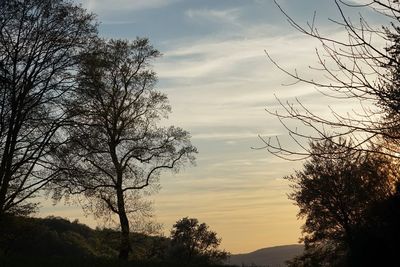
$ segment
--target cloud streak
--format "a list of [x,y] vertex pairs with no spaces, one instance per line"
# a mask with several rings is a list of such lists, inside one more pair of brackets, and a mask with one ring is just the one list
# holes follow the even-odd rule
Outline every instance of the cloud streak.
[[207,21],[205,22],[220,23],[226,23],[235,25],[239,26],[240,24],[239,20],[241,13],[240,14],[240,9],[236,8],[231,8],[233,9],[224,9],[220,10],[212,9],[189,9],[185,11],[185,15],[190,19],[201,22]]
[[110,11],[124,10],[128,10],[135,11],[147,9],[161,8],[177,2],[180,0],[113,0],[111,5],[109,0],[89,0],[85,1],[83,0],[79,0],[80,3],[87,9],[92,12],[98,13],[102,13]]

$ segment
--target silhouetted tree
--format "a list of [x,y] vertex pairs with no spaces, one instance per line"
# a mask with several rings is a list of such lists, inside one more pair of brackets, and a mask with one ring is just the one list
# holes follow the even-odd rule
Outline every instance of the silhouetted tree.
[[64,179],[58,180],[60,193],[77,194],[83,193],[87,200],[86,204],[98,217],[111,213],[118,216],[121,229],[121,244],[119,257],[127,260],[131,247],[129,237],[130,227],[128,215],[139,216],[137,212],[147,212],[146,205],[141,199],[139,190],[149,188],[158,185],[158,178],[161,172],[168,169],[178,171],[180,166],[188,162],[193,162],[196,148],[191,145],[189,133],[177,127],[162,127],[157,124],[169,114],[170,108],[165,95],[155,90],[156,76],[150,67],[150,62],[161,54],[149,44],[148,39],[137,39],[131,42],[118,40],[98,41],[92,53],[82,56],[79,74],[79,86],[68,104],[71,116],[75,118],[75,125],[67,129],[71,141],[60,149],[58,155]]
[[2,0],[0,4],[0,218],[4,213],[27,214],[34,211],[36,204],[25,201],[35,196],[36,192],[47,185],[57,174],[49,162],[49,154],[63,138],[58,133],[60,126],[64,124],[67,118],[62,105],[62,99],[67,96],[71,88],[75,85],[74,78],[78,56],[96,34],[96,27],[93,21],[93,16],[81,8],[68,1],[60,0]]
[[[324,96],[328,96],[334,99],[352,99],[361,104],[359,111],[350,111],[343,115],[332,109],[331,116],[323,116],[312,111],[299,100],[293,103],[279,101],[283,110],[282,112],[268,111],[277,117],[288,131],[296,146],[284,145],[271,139],[261,138],[270,152],[280,157],[294,159],[303,159],[311,156],[313,152],[306,142],[329,139],[333,142],[338,142],[337,137],[342,136],[353,140],[352,147],[355,151],[360,150],[368,150],[370,142],[376,143],[382,140],[389,140],[391,145],[379,152],[398,157],[399,123],[399,71],[400,5],[398,0],[371,0],[359,5],[341,0],[335,0],[339,16],[339,21],[330,21],[343,29],[344,36],[336,38],[321,34],[315,24],[315,18],[306,26],[302,26],[281,9],[291,25],[300,32],[319,41],[321,45],[316,51],[317,65],[309,68],[317,75],[320,71],[320,76],[309,78],[297,71],[291,71],[281,67],[269,54],[268,56],[277,67],[294,79],[296,83],[304,83],[316,87]],[[375,26],[368,23],[364,17],[360,15],[355,22],[345,14],[348,8],[354,9],[361,8],[373,12],[388,24],[381,26]],[[300,123],[303,127],[290,127],[293,121]],[[331,151],[322,151],[324,155]]]
[[352,265],[357,266],[395,266],[399,265],[400,260],[399,260],[397,247],[400,242],[400,208],[400,196],[399,185],[398,183],[396,192],[388,198],[373,205],[369,208],[365,215],[364,224],[359,227],[355,233],[354,238],[354,248],[352,260]]
[[218,249],[221,239],[217,237],[216,232],[211,231],[208,226],[204,223],[199,224],[198,219],[185,217],[174,224],[171,233],[171,243],[173,251],[175,257],[188,263],[195,261],[201,261],[214,264],[222,263],[228,256],[227,252]]
[[[353,152],[351,143],[341,139],[339,144],[325,140],[321,142],[311,144],[313,155],[304,165],[302,171],[298,171],[293,175],[286,177],[292,184],[293,192],[288,196],[300,207],[299,216],[306,219],[303,229],[306,253],[318,259],[323,266],[323,261],[329,266],[342,266],[344,261],[351,262],[358,247],[355,236],[359,234],[359,229],[370,222],[371,218],[367,214],[372,207],[392,196],[399,177],[398,165],[390,157],[380,154],[365,152]],[[297,260],[303,259],[309,261],[313,258],[301,256]],[[321,156],[325,150],[332,152],[325,156]],[[379,148],[370,148],[371,151]],[[338,265],[333,263],[339,261]]]

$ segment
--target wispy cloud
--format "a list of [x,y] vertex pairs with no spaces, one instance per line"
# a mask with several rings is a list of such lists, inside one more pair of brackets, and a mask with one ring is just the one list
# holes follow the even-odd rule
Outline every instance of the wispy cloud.
[[[273,94],[284,100],[294,96],[301,97],[309,97],[313,94],[318,94],[312,86],[301,84],[283,87],[282,83],[291,83],[292,79],[282,72],[276,69],[268,59],[264,51],[265,49],[284,67],[291,70],[298,69],[298,72],[310,76],[312,75],[308,65],[315,62],[314,48],[319,44],[314,40],[295,33],[279,36],[269,36],[268,32],[270,28],[266,27],[264,36],[250,28],[240,34],[247,37],[238,38],[222,36],[218,38],[210,37],[188,41],[177,40],[173,43],[169,43],[163,57],[155,66],[161,82],[160,87],[168,93],[174,112],[172,116],[173,122],[187,128],[195,133],[194,137],[205,138],[223,139],[229,142],[237,138],[237,133],[243,134],[243,138],[253,133],[253,137],[257,139],[257,133],[266,132],[264,124],[268,116],[264,109],[267,105],[272,110],[280,108]],[[268,123],[268,132],[280,133],[278,119]],[[242,127],[231,132],[226,132],[221,128],[236,125]],[[317,100],[314,105],[321,103],[321,108],[326,107],[326,103]],[[201,126],[203,131],[195,131]]]
[[[259,133],[255,132],[246,132],[241,131],[237,132],[208,132],[193,134],[192,137],[196,140],[200,139],[204,139],[219,140],[224,139],[232,141],[234,140],[249,139],[256,139]],[[274,133],[262,134],[262,136],[277,136],[281,133],[277,133],[273,132]]]
[[[180,40],[176,41],[178,42],[167,44],[172,48],[164,52],[164,57],[157,66],[161,78],[208,78],[212,77],[241,79],[246,80],[257,78],[265,77],[265,67],[271,67],[264,51],[266,50],[273,55],[277,57],[282,64],[287,64],[293,67],[299,66],[314,56],[310,50],[318,44],[316,40],[305,38],[297,33],[284,36],[271,36],[269,27],[267,25],[262,29],[258,29],[256,35],[254,29],[248,29],[244,32],[238,33],[238,36],[228,37],[223,36],[219,38],[211,37],[184,42],[184,46]],[[174,64],[174,68],[168,66],[172,61]],[[260,35],[259,31],[264,31],[264,34]],[[296,54],[296,58],[292,57]]]
[[221,23],[229,23],[237,25],[239,25],[240,9],[236,8],[231,8],[233,9],[225,9],[221,10],[211,9],[188,9],[185,13],[185,15],[189,18],[193,20],[204,21],[202,22],[207,21]]
[[375,1],[371,0],[349,0],[350,4],[355,4],[364,5],[371,4]]
[[98,12],[100,13],[109,10],[138,10],[156,8],[161,8],[173,3],[180,1],[178,0],[114,0],[111,2],[108,0],[78,0],[82,5],[90,11],[94,12]]

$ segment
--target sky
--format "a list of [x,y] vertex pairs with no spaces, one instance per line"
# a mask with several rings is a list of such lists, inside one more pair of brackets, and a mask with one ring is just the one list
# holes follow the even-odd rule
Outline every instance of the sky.
[[[193,143],[199,150],[195,166],[187,166],[177,174],[165,173],[160,178],[161,190],[150,197],[154,202],[156,220],[164,225],[164,234],[168,234],[174,222],[186,216],[197,218],[202,222],[206,222],[222,239],[221,247],[232,253],[243,253],[266,247],[297,243],[301,235],[302,220],[297,219],[298,209],[287,196],[291,189],[283,177],[301,168],[301,162],[288,162],[271,155],[265,150],[251,149],[264,146],[258,136],[269,137],[279,136],[284,143],[288,135],[277,119],[266,112],[266,108],[273,111],[279,109],[276,97],[284,101],[298,97],[312,110],[321,114],[329,112],[328,104],[339,110],[347,110],[351,106],[345,101],[334,101],[322,97],[313,87],[303,84],[284,86],[293,81],[274,66],[266,56],[265,50],[283,67],[310,75],[308,66],[316,62],[315,50],[319,43],[299,33],[291,27],[272,0],[81,0],[80,2],[88,11],[96,13],[101,35],[107,38],[133,39],[137,37],[148,37],[153,45],[164,55],[153,64],[159,79],[157,89],[167,94],[172,107],[172,113],[166,123],[184,128],[191,133]],[[341,29],[327,19],[336,19],[340,16],[332,0],[277,0],[284,10],[303,25],[312,19],[316,10],[316,24],[320,31],[331,36],[341,36]],[[41,204],[40,216],[55,215],[75,219],[94,227],[102,224],[89,215],[85,216],[80,207],[61,203],[53,206],[49,200]],[[349,16],[355,15],[356,11],[348,11]]]

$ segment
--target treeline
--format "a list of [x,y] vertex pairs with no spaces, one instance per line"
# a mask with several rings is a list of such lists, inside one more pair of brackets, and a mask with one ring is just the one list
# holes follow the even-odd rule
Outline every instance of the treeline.
[[[117,257],[119,253],[120,243],[120,233],[117,229],[101,228],[93,229],[76,221],[70,222],[69,220],[57,217],[36,218],[8,216],[0,222],[1,229],[8,229],[0,233],[0,266],[104,266],[221,266],[217,263],[226,259],[226,253],[215,249],[218,244],[218,240],[214,238],[216,234],[208,229],[207,225],[198,223],[196,219],[183,218],[174,226],[173,235],[166,237],[154,235],[152,236],[140,233],[130,233],[131,246],[135,248],[130,255],[129,261],[123,262],[119,261]],[[195,237],[203,243],[194,244],[190,243],[192,250],[186,250],[185,245],[189,245],[189,238],[193,241]],[[215,250],[208,250],[203,247],[208,246]],[[181,240],[186,235],[187,240]],[[184,227],[189,228],[184,231]],[[177,239],[177,235],[182,236]],[[193,235],[197,232],[197,236]]]

